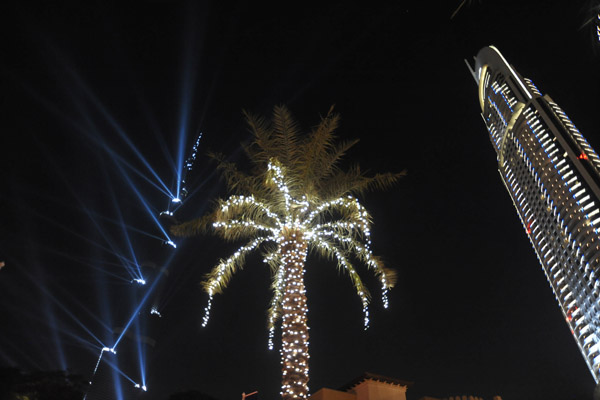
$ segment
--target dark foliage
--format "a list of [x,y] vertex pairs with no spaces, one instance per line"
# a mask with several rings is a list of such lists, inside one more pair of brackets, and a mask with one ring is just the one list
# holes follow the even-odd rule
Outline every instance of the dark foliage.
[[44,371],[22,372],[17,368],[0,368],[0,400],[81,400],[83,396],[86,384],[82,376],[72,375],[65,371]]

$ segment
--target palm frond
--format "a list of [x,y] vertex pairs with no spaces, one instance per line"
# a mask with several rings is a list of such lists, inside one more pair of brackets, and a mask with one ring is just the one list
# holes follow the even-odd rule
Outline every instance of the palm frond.
[[355,289],[363,304],[364,305],[368,304],[370,298],[370,294],[368,290],[364,285],[359,275],[350,261],[349,256],[346,250],[339,247],[335,242],[322,238],[321,239],[312,241],[313,245],[319,253],[321,255],[329,259],[336,259],[338,268],[341,271],[347,272]]
[[386,190],[390,188],[395,184],[403,177],[407,176],[407,170],[402,171],[397,173],[380,173],[376,174],[372,177],[368,178],[367,186],[364,190],[368,191],[381,190]]
[[196,219],[179,224],[171,226],[170,230],[173,235],[180,237],[187,237],[207,233],[212,227],[214,220],[215,216],[214,212],[213,212]]
[[341,159],[346,155],[347,151],[359,142],[359,139],[349,140],[343,141],[335,145],[331,151],[324,155],[318,164],[318,173],[315,177],[317,184],[321,184],[328,178],[339,171],[338,165]]
[[336,173],[322,185],[324,194],[324,198],[329,199],[339,197],[349,193],[358,194],[362,194],[368,191],[386,189],[390,187],[402,177],[406,176],[406,171],[395,173],[381,173],[371,177],[366,176],[361,172],[359,167],[355,165],[346,172],[340,170]]
[[285,265],[280,262],[275,267],[273,277],[273,281],[272,285],[273,295],[268,313],[268,322],[267,326],[269,331],[268,346],[271,351],[273,348],[273,341],[276,321],[280,318],[282,311],[282,303],[285,280]]
[[299,146],[300,140],[299,136],[300,132],[297,122],[293,118],[286,106],[275,106],[273,112],[273,143],[275,144],[277,153],[272,156],[279,159],[288,170],[292,170],[296,165],[301,153]]
[[283,287],[285,279],[285,265],[279,262],[275,270],[273,277],[271,288],[273,292],[273,295],[268,312],[268,328],[270,329],[274,328],[274,326],[281,313],[281,309],[283,296]]
[[258,237],[248,243],[237,250],[233,255],[226,259],[221,259],[217,265],[206,275],[205,280],[202,284],[205,290],[211,297],[215,294],[221,293],[227,286],[234,273],[240,268],[242,268],[247,254],[255,249],[268,238],[264,237]]
[[246,147],[246,151],[250,156],[250,160],[255,164],[261,166],[265,166],[270,158],[275,154],[277,154],[277,149],[273,139],[273,131],[270,123],[263,118],[252,114],[244,110],[243,113],[246,119],[246,122],[254,136],[254,139],[251,145]]
[[468,1],[466,0],[462,0],[458,7],[455,10],[452,14],[450,18],[451,19],[453,19],[460,10],[464,4]]
[[240,171],[235,163],[227,161],[225,156],[220,153],[209,152],[208,156],[212,159],[217,162],[217,168],[221,173],[221,175],[224,179],[229,192],[244,193],[246,194],[255,193],[260,189],[260,180],[255,176],[249,175]]
[[328,165],[328,161],[331,157],[331,153],[335,153],[336,147],[334,142],[335,138],[335,131],[339,125],[340,118],[338,114],[333,114],[333,105],[326,116],[322,117],[321,121],[311,132],[303,147],[303,151],[301,155],[300,165],[302,166],[301,177],[303,184],[313,186],[320,180],[324,173],[327,173]]

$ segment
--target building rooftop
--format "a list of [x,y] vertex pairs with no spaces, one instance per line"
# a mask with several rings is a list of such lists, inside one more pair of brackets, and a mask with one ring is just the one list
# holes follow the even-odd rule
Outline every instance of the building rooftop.
[[359,384],[367,380],[369,380],[386,383],[394,385],[403,386],[407,387],[411,386],[415,383],[413,382],[398,379],[375,374],[369,372],[365,372],[364,374],[356,378],[344,385],[337,390],[344,391],[348,391],[352,389]]

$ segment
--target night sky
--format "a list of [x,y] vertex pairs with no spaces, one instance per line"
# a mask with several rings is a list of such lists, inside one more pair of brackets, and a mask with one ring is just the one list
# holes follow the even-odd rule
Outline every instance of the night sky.
[[[286,104],[306,131],[333,105],[342,117],[339,137],[361,139],[347,157],[372,173],[408,170],[408,176],[388,192],[368,194],[360,199],[373,215],[373,251],[399,272],[398,284],[390,293],[390,309],[382,309],[377,282],[362,265],[358,268],[373,294],[370,330],[363,331],[361,305],[348,278],[330,262],[310,256],[306,273],[310,334],[310,389],[338,388],[366,371],[415,382],[408,392],[408,399],[469,394],[486,398],[563,400],[590,399],[595,383],[574,341],[497,172],[495,154],[480,116],[475,83],[464,64],[484,46],[495,45],[522,75],[530,78],[562,107],[594,147],[600,150],[600,54],[595,31],[593,2],[469,0],[454,18],[450,17],[461,1],[397,1],[385,6],[343,2],[301,2],[264,6],[249,2],[188,2],[152,0],[136,2],[16,2],[2,5],[0,24],[4,32],[0,46],[1,166],[0,260],[7,264],[0,271],[0,365],[30,370],[66,369],[90,378],[102,344],[112,344],[152,285],[136,286],[118,256],[158,265],[144,270],[150,278],[163,265],[170,272],[155,286],[130,329],[157,340],[145,359],[148,391],[141,398],[163,400],[176,391],[196,389],[222,400],[257,390],[261,400],[279,398],[280,377],[279,352],[267,350],[266,314],[271,296],[269,271],[258,256],[248,258],[246,267],[235,276],[224,294],[215,297],[209,326],[199,327],[207,297],[198,284],[206,272],[237,247],[210,236],[175,239],[177,250],[161,242],[162,233],[151,217],[168,208],[171,200],[160,189],[159,178],[173,192],[177,180],[173,162],[187,157],[199,132],[203,132],[195,165],[188,175],[189,196],[174,215],[180,222],[203,215],[226,191],[206,153],[215,150],[244,165],[241,144],[251,139],[241,111],[269,116],[274,105]],[[123,372],[139,383],[140,371],[122,360]],[[162,318],[148,315],[150,303],[158,298]],[[181,134],[186,134],[184,155],[177,155]],[[125,337],[117,350],[125,355],[131,342]]]

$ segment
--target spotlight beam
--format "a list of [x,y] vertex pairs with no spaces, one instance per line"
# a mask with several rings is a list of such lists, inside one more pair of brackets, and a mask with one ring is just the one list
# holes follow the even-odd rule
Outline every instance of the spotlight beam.
[[[135,259],[131,260],[122,255],[118,247],[112,239],[107,234],[102,228],[98,222],[88,210],[84,208],[84,210],[96,228],[107,244],[108,244],[112,251],[122,263],[123,266],[128,272],[133,279],[137,279],[141,278],[141,272],[139,271],[139,267],[132,248],[130,247],[131,252],[132,252]],[[133,265],[138,269],[137,275],[135,269],[130,266]],[[127,236],[127,241],[130,246],[130,243]]]
[[[44,287],[42,285],[38,285],[39,289],[43,291],[46,296],[51,300],[68,316],[81,328],[87,333],[94,339],[95,339],[97,343],[105,347],[101,340],[92,333],[90,329],[89,329],[65,306],[48,290]],[[105,329],[109,329],[102,323],[101,323]],[[99,319],[93,317],[97,320]]]
[[155,223],[155,224],[163,234],[165,236],[166,240],[170,241],[171,240],[169,236],[162,226],[156,215],[157,211],[150,207],[143,195],[139,191],[131,179],[123,169],[119,167],[123,177],[129,185],[132,190],[150,217]]
[[135,310],[127,323],[123,328],[121,333],[115,342],[113,348],[117,349],[117,347],[124,335],[135,319],[138,315],[141,309],[145,304],[150,295],[153,291],[159,281],[162,275],[158,275],[156,279],[152,283],[148,289],[146,293]]
[[104,171],[104,175],[111,197],[117,216],[122,233],[127,245],[130,254],[134,261],[138,276],[137,280],[143,280],[143,276],[134,250],[126,228],[124,220],[118,203],[116,197],[115,193],[112,187],[108,181],[108,176],[106,175],[106,171]]
[[[108,237],[95,217],[96,214],[88,209],[83,201],[78,195],[66,178],[62,174],[58,174],[69,191],[80,206],[83,211],[93,223],[106,242],[110,246],[110,251],[120,259],[124,261],[123,266],[129,273],[132,278],[139,278],[140,276],[135,276],[135,270],[131,270],[130,264],[134,265],[139,269],[137,261],[133,253],[134,261],[128,260],[121,255],[119,250],[115,243]],[[61,171],[56,164],[44,149],[44,153],[48,162],[58,171]],[[115,204],[115,209],[119,209],[118,205]],[[90,240],[80,235],[78,236],[82,237],[89,241]],[[127,241],[129,241],[127,236]],[[132,253],[133,249],[131,249]]]
[[102,215],[95,213],[96,218],[104,220],[116,226],[123,226],[128,231],[135,232],[150,238],[161,240],[164,239],[156,235],[130,225]]
[[[141,340],[137,340],[138,361],[139,363],[140,374],[142,382],[142,386],[145,387],[146,383],[145,378],[146,353],[143,345]],[[140,338],[142,336],[141,329],[141,322],[138,317],[135,324],[135,329],[137,338]]]
[[[136,156],[148,170],[160,185],[168,192],[168,188],[162,180],[154,170],[150,164],[137,147],[131,140],[123,128],[115,119],[107,109],[106,107],[92,91],[77,72],[72,68],[69,65],[68,68],[79,87],[84,91],[90,101],[94,104],[96,108],[104,117],[114,130]],[[89,122],[88,112],[83,111],[83,114]],[[77,103],[81,111],[83,108],[82,101]]]

